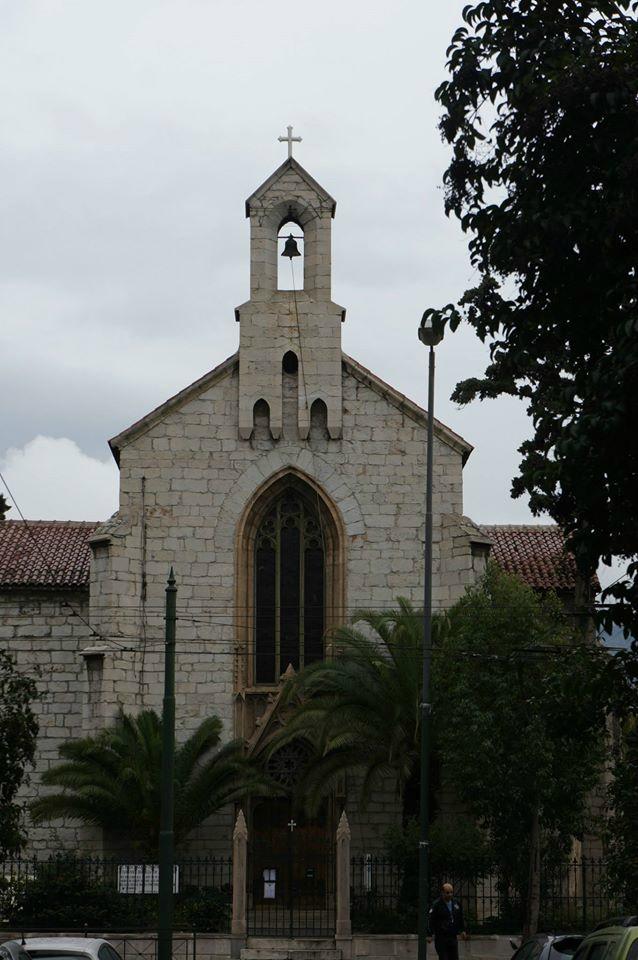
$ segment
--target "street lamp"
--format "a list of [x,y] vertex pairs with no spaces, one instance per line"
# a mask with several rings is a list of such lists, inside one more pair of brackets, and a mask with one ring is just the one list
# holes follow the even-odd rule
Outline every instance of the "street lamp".
[[433,324],[431,313],[427,310],[423,315],[418,332],[419,339],[429,350],[427,430],[426,503],[424,557],[423,656],[421,708],[420,801],[419,868],[418,947],[418,960],[427,960],[427,949],[429,892],[429,873],[428,778],[431,705],[429,701],[432,634],[432,511],[433,489],[433,426],[435,361],[434,347],[443,340],[443,329]]

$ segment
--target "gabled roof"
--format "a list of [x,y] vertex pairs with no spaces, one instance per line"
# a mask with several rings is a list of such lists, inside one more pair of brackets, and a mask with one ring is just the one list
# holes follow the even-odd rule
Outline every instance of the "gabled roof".
[[292,170],[299,175],[312,190],[322,199],[332,205],[331,215],[334,219],[336,208],[336,202],[328,192],[299,164],[297,160],[291,157],[286,159],[249,197],[246,201],[246,217],[250,217],[250,205],[261,198],[288,170]]
[[[394,406],[421,425],[427,425],[427,413],[424,409],[352,358],[343,353],[342,358],[345,369],[354,377],[390,402]],[[434,418],[434,433],[442,440],[462,454],[464,464],[474,448],[471,444],[440,421]]]
[[89,539],[98,526],[96,522],[36,521],[6,520],[0,523],[0,591],[26,587],[50,590],[69,588],[88,589],[90,557]]
[[110,440],[109,445],[119,467],[119,455],[120,449],[136,437],[146,432],[172,412],[194,397],[204,392],[214,384],[233,372],[238,363],[238,353],[236,352],[203,376],[173,396]]
[[516,575],[531,587],[538,589],[571,590],[575,588],[578,578],[575,560],[572,554],[565,552],[565,537],[557,525],[481,525],[481,529],[492,542],[491,556],[503,570]]
[[[216,367],[160,405],[110,440],[109,445],[116,461],[119,465],[119,453],[122,447],[153,427],[172,412],[196,396],[204,392],[233,371],[239,362],[239,353],[236,352]],[[343,353],[342,358],[343,364],[347,372],[379,394],[400,410],[422,425],[427,425],[427,415],[426,411],[352,358]],[[461,453],[464,464],[474,447],[444,424],[435,419],[434,426],[436,435]]]

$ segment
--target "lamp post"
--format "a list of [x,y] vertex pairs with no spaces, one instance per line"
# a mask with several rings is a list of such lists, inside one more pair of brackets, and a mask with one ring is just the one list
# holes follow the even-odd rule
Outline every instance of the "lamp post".
[[428,778],[431,705],[430,700],[430,680],[432,633],[432,512],[433,490],[433,422],[434,400],[435,356],[434,348],[443,338],[442,329],[435,329],[428,311],[423,316],[418,333],[420,341],[429,348],[427,428],[426,502],[424,558],[423,656],[422,688],[421,703],[420,806],[419,863],[418,953],[418,960],[426,960],[427,956],[429,881],[429,846],[428,801],[429,785]]
[[174,830],[174,763],[175,741],[175,653],[176,631],[176,581],[172,566],[166,586],[164,693],[162,719],[161,798],[159,847],[159,886],[158,960],[172,960],[173,917]]

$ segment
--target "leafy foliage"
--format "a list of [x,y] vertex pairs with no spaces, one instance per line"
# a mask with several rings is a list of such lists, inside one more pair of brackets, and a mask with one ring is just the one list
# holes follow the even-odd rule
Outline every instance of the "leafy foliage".
[[[273,749],[299,738],[307,739],[316,748],[317,756],[307,769],[300,787],[307,797],[310,809],[316,808],[327,790],[347,771],[358,771],[361,776],[361,796],[364,803],[387,776],[393,779],[406,801],[419,797],[413,783],[418,777],[420,738],[420,700],[423,626],[422,616],[406,599],[398,598],[396,609],[381,611],[362,611],[354,618],[354,625],[337,630],[333,638],[335,659],[312,664],[288,682],[284,696],[295,708],[281,733],[273,742]],[[444,626],[444,620],[435,620],[434,637]],[[406,815],[416,811],[407,804]]]
[[[475,820],[461,813],[452,814],[448,812],[437,815],[429,827],[429,867],[431,900],[439,895],[441,883],[461,877],[475,881],[491,872],[493,860],[485,832],[479,828]],[[381,916],[375,919],[376,932],[389,932],[395,930],[416,931],[419,899],[419,866],[418,859],[420,828],[418,819],[411,818],[402,825],[390,828],[385,834],[385,848],[390,861],[397,867],[400,890],[397,906],[398,924],[396,918]]]
[[450,610],[450,627],[434,660],[435,724],[447,778],[472,815],[488,830],[491,846],[502,866],[525,887],[533,821],[538,816],[543,836],[555,852],[586,827],[586,797],[599,779],[605,748],[605,716],[601,685],[605,676],[606,658],[598,647],[574,636],[558,601],[553,597],[542,599],[520,581],[489,564],[487,575]]
[[[76,858],[71,854],[35,864],[33,875],[16,880],[5,878],[0,888],[0,914],[11,926],[39,925],[56,929],[63,928],[101,927],[105,929],[127,926],[152,926],[158,922],[158,898],[154,895],[120,894],[117,889],[117,866],[115,862]],[[197,929],[201,931],[227,931],[230,925],[230,888],[200,888],[186,885],[174,898],[174,920],[176,928]]]
[[26,768],[33,763],[38,731],[38,724],[31,703],[39,697],[35,681],[18,670],[12,657],[0,649],[0,857],[16,852],[26,839],[21,825],[22,808],[16,801],[16,795],[25,778]]
[[[121,711],[113,727],[95,736],[64,743],[59,749],[64,761],[44,773],[42,780],[44,784],[63,788],[63,792],[42,796],[31,804],[31,815],[35,823],[66,817],[97,825],[108,831],[120,831],[125,823],[132,845],[151,855],[156,855],[159,839],[161,750],[161,720],[154,710],[147,710],[134,717]],[[243,753],[242,743],[236,740],[220,747],[221,719],[213,716],[204,720],[190,737],[175,750],[174,789],[175,816],[174,820],[175,842],[179,843],[198,825],[220,808],[252,793],[272,792],[272,784]]]
[[638,42],[637,3],[629,0],[488,0],[466,6],[447,53],[450,78],[435,93],[444,110],[440,124],[443,139],[452,145],[452,159],[445,174],[446,212],[456,215],[469,239],[470,259],[480,279],[457,303],[431,313],[435,324],[468,322],[490,347],[491,361],[481,377],[459,382],[452,397],[461,403],[507,394],[524,399],[533,420],[534,436],[522,445],[520,471],[511,488],[515,497],[527,493],[533,512],[547,511],[567,533],[582,573],[589,577],[599,562],[615,555],[629,560],[626,579],[613,588],[613,619],[638,635],[638,513],[635,508],[638,481],[638,241]]
[[613,772],[614,776],[609,788],[609,797],[611,814],[607,823],[607,855],[608,867],[614,891],[620,893],[627,904],[635,904],[638,887],[638,730],[634,721],[626,735],[617,748]]
[[[492,862],[492,854],[485,832],[479,828],[475,820],[462,813],[452,814],[448,812],[438,815],[430,825],[429,835],[430,873],[436,880],[446,874],[473,876],[480,872],[481,867]],[[404,870],[414,869],[415,876],[418,871],[419,821],[412,817],[404,825],[391,827],[385,834],[385,848],[390,859]]]

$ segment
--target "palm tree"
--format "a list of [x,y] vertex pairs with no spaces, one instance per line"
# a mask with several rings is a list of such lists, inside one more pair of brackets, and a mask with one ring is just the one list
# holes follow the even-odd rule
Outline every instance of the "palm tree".
[[[154,710],[146,710],[135,716],[120,711],[113,727],[94,736],[67,742],[59,748],[64,761],[43,773],[42,784],[64,788],[62,792],[42,796],[29,806],[34,823],[63,818],[70,818],[111,831],[125,831],[134,846],[147,855],[156,855],[159,841],[161,745],[161,719]],[[176,748],[174,774],[175,806],[174,827],[176,844],[184,840],[191,831],[217,810],[252,793],[272,794],[272,784],[244,754],[241,740],[220,746],[222,722],[216,715],[203,721],[191,736]]]
[[[290,717],[271,745],[271,752],[296,739],[305,739],[315,746],[316,756],[306,769],[300,787],[310,811],[316,810],[322,797],[346,771],[358,771],[361,775],[361,799],[364,804],[386,776],[393,779],[402,798],[404,821],[418,814],[419,789],[420,708],[422,675],[422,614],[403,598],[398,598],[396,609],[359,612],[351,625],[334,632],[334,658],[311,665],[289,680],[283,695],[284,701],[293,707]],[[433,637],[437,637],[445,622],[439,617],[433,624]]]

